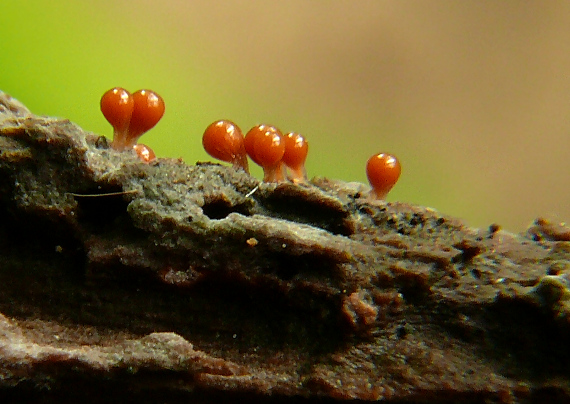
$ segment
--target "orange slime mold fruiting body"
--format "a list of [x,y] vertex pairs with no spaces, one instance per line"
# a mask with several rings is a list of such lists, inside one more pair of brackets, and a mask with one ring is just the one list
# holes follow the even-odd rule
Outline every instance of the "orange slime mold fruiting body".
[[244,143],[244,137],[242,132],[238,126],[229,120],[221,120],[213,123],[205,130],[202,140],[203,146],[206,152],[213,157],[220,160],[232,163],[233,167],[237,169],[241,169],[249,174],[249,167],[247,159],[247,155]]
[[132,94],[120,87],[116,87],[104,93],[100,103],[102,113],[113,127],[114,131],[113,140],[111,145],[115,150],[120,151],[132,149],[136,144],[139,137],[157,124],[164,114],[165,106],[163,99],[153,91],[147,90],[140,90]]
[[308,152],[308,143],[303,136],[294,132],[284,135],[285,151],[282,160],[285,165],[290,169],[290,174],[289,178],[294,182],[306,182],[307,178],[305,167],[305,163]]
[[245,136],[244,141],[244,146],[247,154],[256,164],[261,166],[261,161],[256,157],[255,152],[255,145],[260,137],[262,136],[263,132],[261,128],[264,125],[258,125],[249,130]]
[[387,153],[379,153],[372,156],[368,161],[366,167],[366,171],[368,179],[372,188],[371,195],[378,199],[385,199],[386,196],[398,180],[401,173],[401,165],[396,157]]
[[283,174],[282,159],[285,152],[285,144],[282,133],[276,127],[268,125],[257,125],[250,130],[246,135],[245,140],[245,149],[254,162],[261,166],[264,170],[264,182],[283,182],[285,179]]
[[134,102],[134,106],[128,130],[128,134],[126,144],[127,147],[131,147],[135,145],[140,136],[155,126],[161,119],[165,111],[165,104],[162,98],[154,92],[149,90],[140,90],[132,94]]
[[119,87],[115,87],[104,94],[101,99],[100,104],[101,110],[104,116],[113,127],[114,131],[112,146],[118,150],[122,150],[126,149],[126,140],[128,136],[127,134],[134,106],[134,100],[131,94],[126,90]]

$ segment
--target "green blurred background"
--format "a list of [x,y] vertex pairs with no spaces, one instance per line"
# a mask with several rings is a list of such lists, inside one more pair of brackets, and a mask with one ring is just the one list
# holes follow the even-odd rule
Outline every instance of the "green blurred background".
[[365,182],[364,164],[372,153],[386,150],[399,156],[403,166],[402,178],[387,199],[426,205],[465,219],[470,226],[486,226],[495,222],[512,231],[522,231],[537,215],[564,222],[570,215],[570,1],[523,2],[519,1],[337,1],[331,0],[167,1],[85,1],[57,0],[0,2],[0,89],[23,101],[34,113],[69,118],[87,130],[111,136],[112,129],[99,112],[99,97],[111,87],[121,86],[133,91],[146,87],[160,93],[166,101],[166,113],[162,121],[142,139],[160,156],[181,157],[189,163],[210,159],[201,148],[201,134],[210,122],[223,118],[234,120],[245,132],[256,123],[271,123],[286,131],[301,131],[310,141],[308,174]]

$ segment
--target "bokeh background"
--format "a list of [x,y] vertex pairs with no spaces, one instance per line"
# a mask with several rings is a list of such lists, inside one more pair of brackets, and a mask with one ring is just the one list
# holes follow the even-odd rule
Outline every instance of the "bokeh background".
[[147,87],[161,94],[167,103],[165,118],[141,140],[153,148],[159,156],[181,157],[189,163],[210,159],[201,148],[201,135],[208,124],[223,117],[237,122],[245,132],[256,123],[271,123],[286,131],[299,131],[310,139],[309,174],[365,183],[364,165],[372,153],[384,150],[398,155],[403,165],[402,178],[387,199],[422,204],[465,219],[469,225],[481,227],[495,222],[512,231],[522,231],[537,215],[561,222],[570,218],[570,1],[512,1],[334,0],[245,0],[241,1],[139,0],[63,0],[41,1],[0,1],[0,89],[23,101],[34,113],[68,118],[91,131],[111,136],[112,129],[99,112],[99,97],[111,87],[121,86],[133,91]]

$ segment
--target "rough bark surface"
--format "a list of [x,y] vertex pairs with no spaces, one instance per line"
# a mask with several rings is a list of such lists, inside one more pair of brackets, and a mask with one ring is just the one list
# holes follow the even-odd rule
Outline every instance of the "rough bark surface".
[[317,178],[306,184],[265,184],[242,172],[212,163],[188,165],[179,160],[161,159],[150,165],[140,162],[134,153],[113,151],[105,138],[85,131],[67,120],[35,116],[10,96],[0,92],[0,400],[4,402],[59,402],[66,399],[87,402],[175,402],[218,403],[231,402],[288,403],[384,400],[389,403],[570,402],[570,229],[539,219],[524,235],[512,235],[493,225],[483,230],[467,228],[460,220],[420,206],[371,200],[366,185]]

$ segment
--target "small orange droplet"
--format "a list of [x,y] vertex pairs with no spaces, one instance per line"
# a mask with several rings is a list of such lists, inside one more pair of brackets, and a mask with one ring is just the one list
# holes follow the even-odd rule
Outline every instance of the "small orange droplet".
[[146,163],[150,163],[156,159],[156,156],[154,152],[151,148],[146,145],[142,144],[137,144],[133,146],[133,148],[138,156],[142,161]]
[[252,238],[247,239],[246,242],[249,245],[247,246],[253,247],[257,246],[259,242],[258,241],[257,239],[252,237]]

